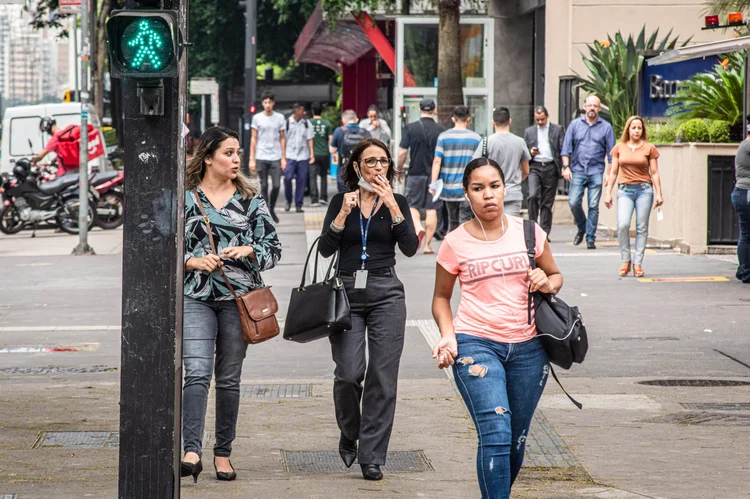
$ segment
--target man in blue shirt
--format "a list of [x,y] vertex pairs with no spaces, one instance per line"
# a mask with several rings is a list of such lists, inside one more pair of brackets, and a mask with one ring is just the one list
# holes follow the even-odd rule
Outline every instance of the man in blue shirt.
[[[586,100],[584,107],[586,115],[571,122],[566,134],[561,153],[563,165],[562,174],[565,179],[570,182],[569,191],[569,203],[578,231],[572,243],[579,245],[585,236],[588,249],[596,249],[595,242],[599,211],[599,206],[605,169],[605,156],[611,164],[611,151],[615,145],[615,135],[611,125],[599,117],[601,106],[599,98],[591,94]],[[588,218],[582,207],[583,194],[588,188]]]
[[370,132],[360,127],[357,115],[354,110],[347,110],[342,113],[342,122],[343,126],[339,127],[334,131],[329,148],[330,153],[337,156],[336,162],[338,163],[337,186],[339,192],[349,192],[342,179],[342,175],[351,156],[352,151],[360,141],[367,137],[371,136]]

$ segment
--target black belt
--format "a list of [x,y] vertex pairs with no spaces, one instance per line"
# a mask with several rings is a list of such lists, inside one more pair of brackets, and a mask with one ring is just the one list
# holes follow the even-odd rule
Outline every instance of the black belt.
[[538,164],[536,165],[546,166],[551,164],[555,164],[555,162],[553,161],[544,162],[534,161],[532,159],[532,164]]
[[[383,268],[379,269],[371,269],[373,270],[368,269],[368,276],[385,276],[389,277],[395,275],[395,271],[391,268]],[[350,277],[354,276],[355,272],[348,271],[344,270],[339,270],[339,276]]]

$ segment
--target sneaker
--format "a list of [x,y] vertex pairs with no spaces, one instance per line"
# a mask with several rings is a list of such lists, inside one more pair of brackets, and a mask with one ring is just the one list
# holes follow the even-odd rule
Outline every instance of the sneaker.
[[320,205],[324,206],[328,205],[328,201],[325,199],[320,199],[319,201]]
[[317,207],[322,206],[320,202],[319,201],[315,201],[310,204],[311,207]]
[[588,241],[586,244],[587,249],[591,250],[595,250],[596,248],[595,242],[593,241]]
[[287,212],[289,212],[291,208],[291,203],[286,201],[284,210]]
[[304,211],[302,207],[297,207],[296,209],[296,213],[304,213]]

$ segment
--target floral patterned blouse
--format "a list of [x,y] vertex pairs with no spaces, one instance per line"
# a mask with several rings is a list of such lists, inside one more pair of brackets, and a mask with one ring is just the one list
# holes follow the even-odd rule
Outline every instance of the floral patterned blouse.
[[[265,201],[259,196],[244,200],[239,193],[235,193],[221,210],[216,210],[198,186],[197,191],[210,222],[217,253],[221,254],[223,248],[235,246],[252,246],[255,253],[255,258],[223,259],[223,271],[239,296],[251,290],[264,286],[260,272],[274,267],[281,257],[281,247],[276,230]],[[211,253],[211,247],[203,218],[192,191],[187,191],[185,206],[185,263],[192,257],[199,258]],[[234,298],[221,275],[216,271],[210,273],[198,270],[185,271],[184,288],[184,295],[197,300],[230,300]]]

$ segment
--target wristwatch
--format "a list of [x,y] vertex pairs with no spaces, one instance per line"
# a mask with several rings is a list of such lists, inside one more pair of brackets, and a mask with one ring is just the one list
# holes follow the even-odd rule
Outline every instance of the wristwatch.
[[398,225],[398,224],[402,223],[405,219],[404,217],[399,215],[399,216],[394,217],[392,221],[392,226]]

